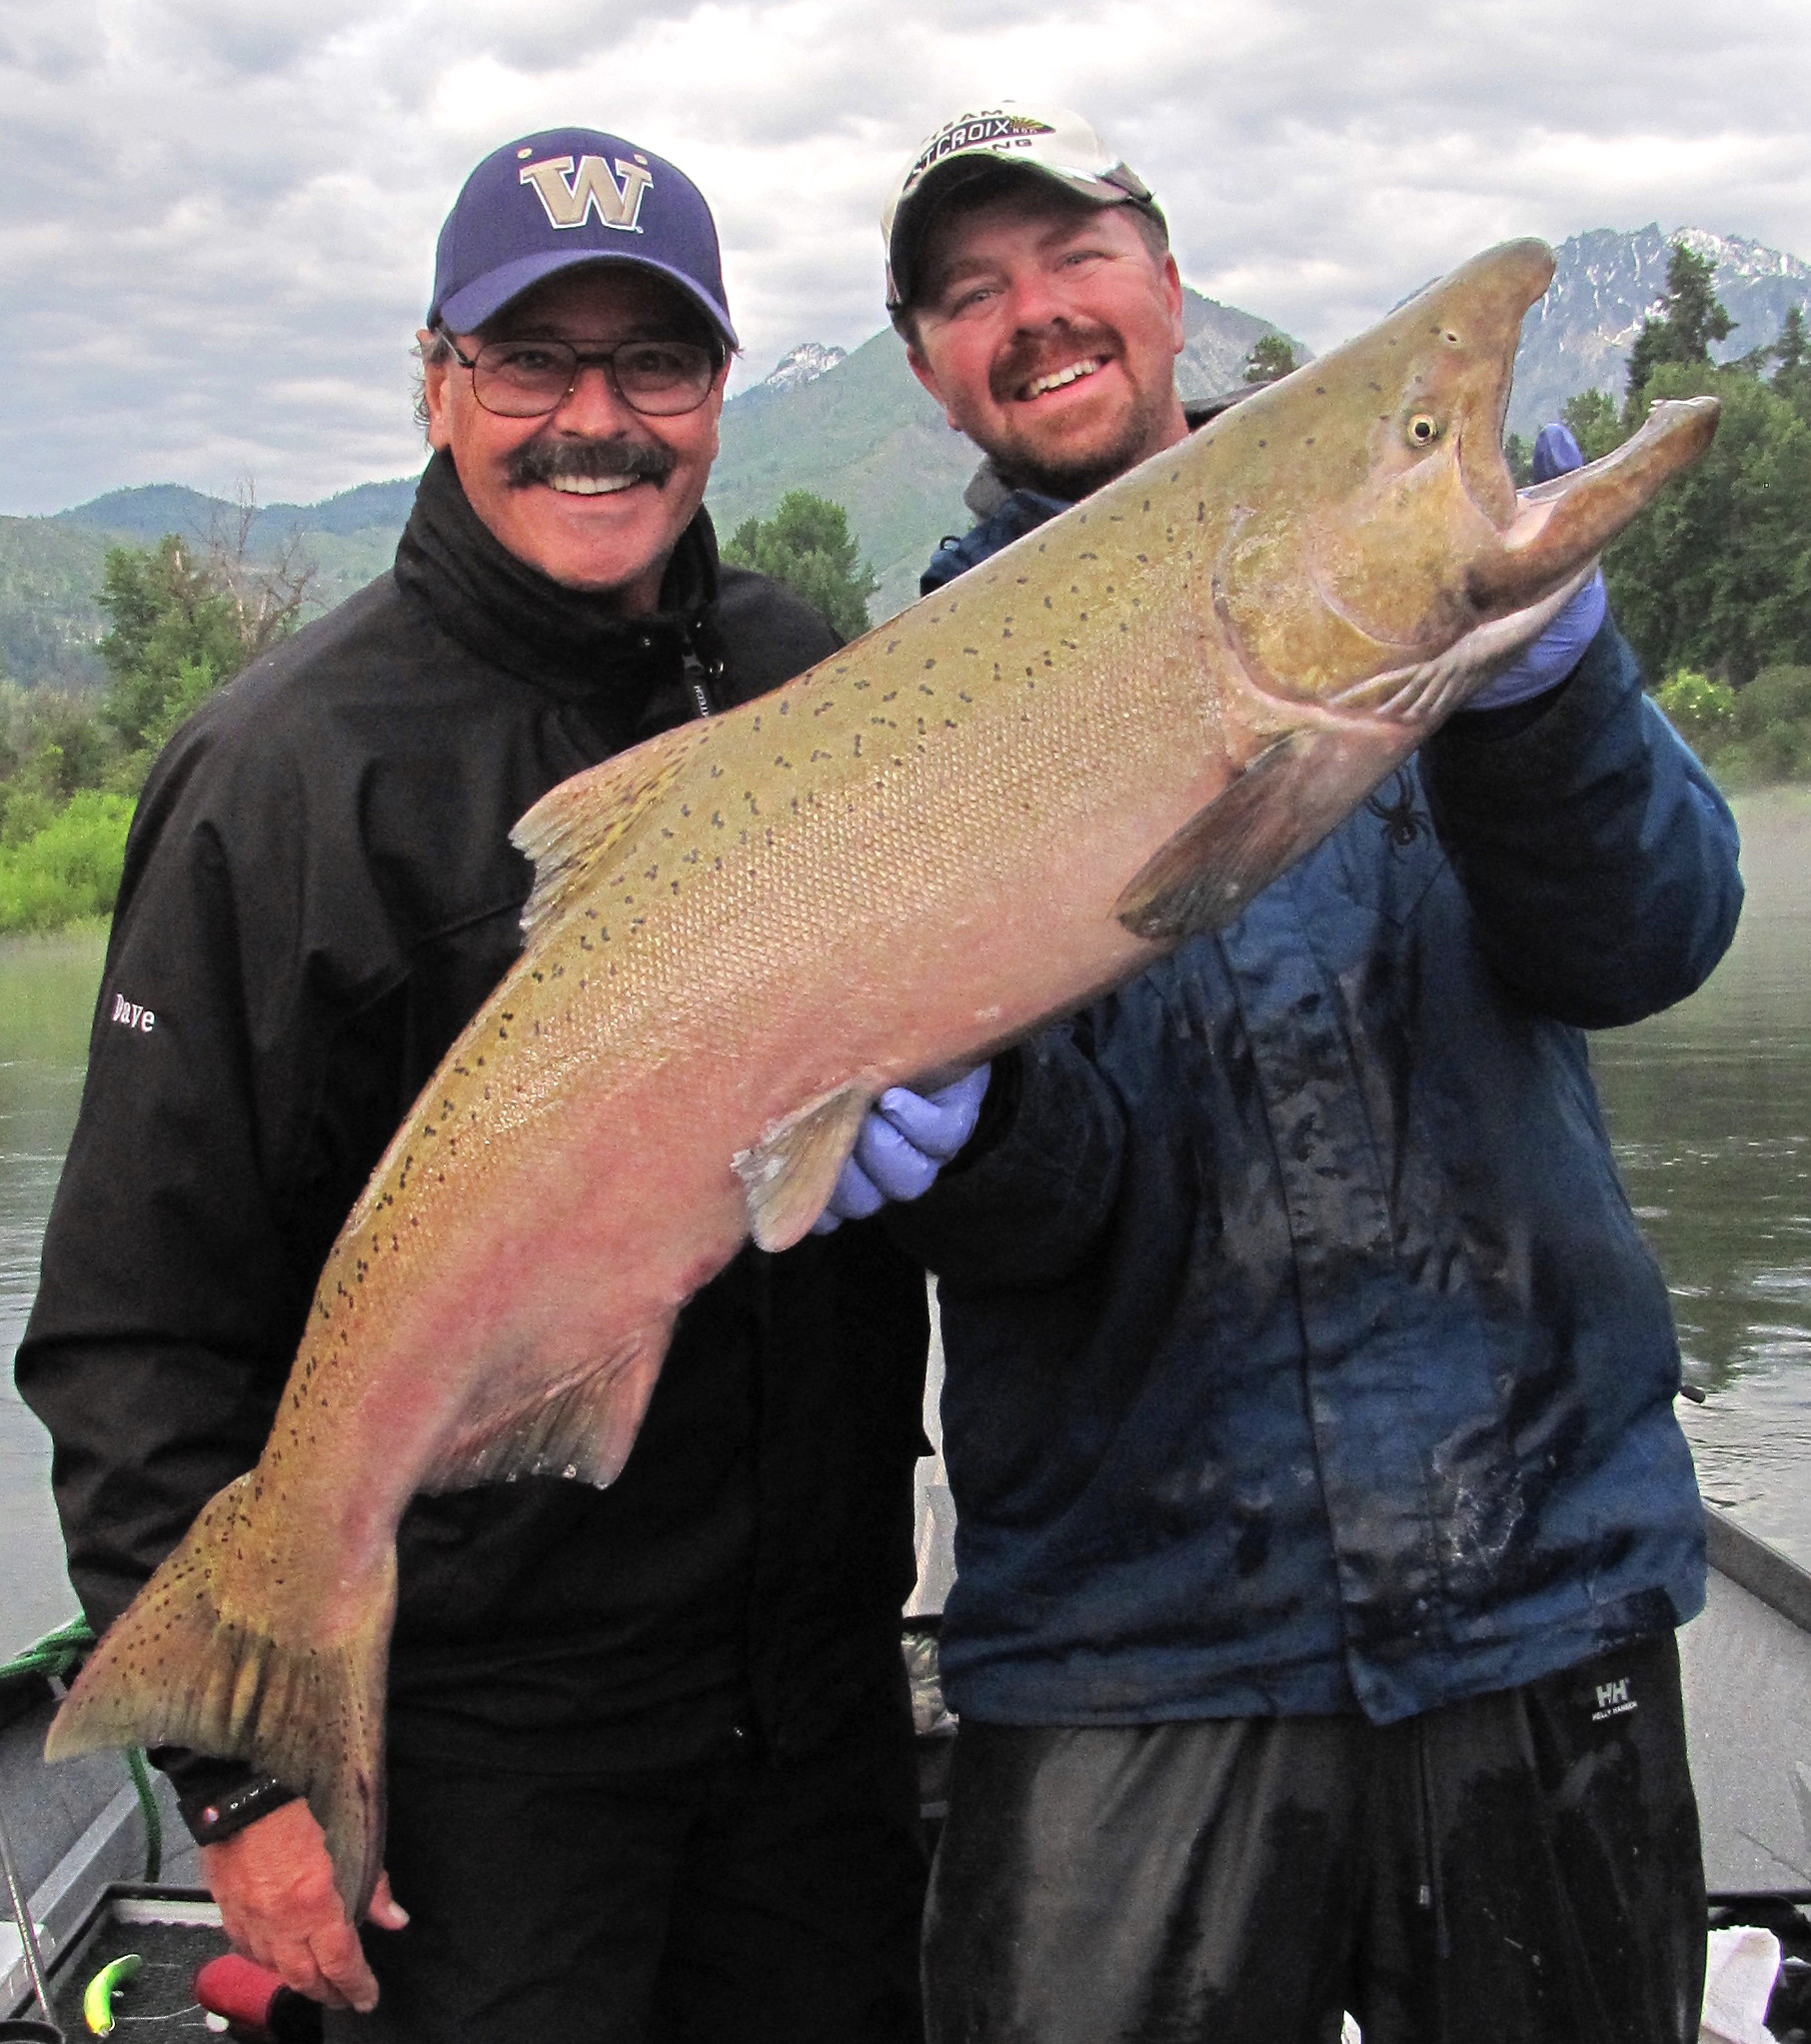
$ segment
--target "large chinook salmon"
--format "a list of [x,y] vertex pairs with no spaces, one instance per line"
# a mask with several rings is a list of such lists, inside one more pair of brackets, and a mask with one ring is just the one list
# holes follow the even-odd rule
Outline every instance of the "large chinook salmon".
[[1520,318],[1552,276],[1550,251],[1530,240],[1482,255],[1355,341],[1253,397],[776,694],[654,740],[551,791],[514,833],[537,867],[522,959],[456,1042],[386,1152],[329,1255],[269,1443],[255,1468],[219,1493],[98,1648],[52,1727],[52,1758],[108,1743],[174,1743],[244,1759],[307,1793],[353,1911],[367,1903],[382,1857],[382,1733],[398,1520],[413,1493],[545,1473],[608,1484],[629,1455],[679,1308],[748,1238],[784,1250],[821,1213],[869,1104],[887,1085],[966,1064],[1132,976],[1191,934],[1217,928],[1339,821],[1556,612],[1629,517],[1712,440],[1714,401],[1659,406],[1623,449],[1517,499],[1500,445]]

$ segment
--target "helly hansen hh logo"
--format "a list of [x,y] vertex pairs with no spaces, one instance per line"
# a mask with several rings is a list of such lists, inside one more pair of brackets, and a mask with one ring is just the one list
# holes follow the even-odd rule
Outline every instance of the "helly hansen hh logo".
[[116,994],[110,1019],[113,1022],[132,1030],[148,1034],[155,1028],[156,1017],[153,1011],[128,1001],[122,996]]
[[602,157],[583,155],[576,169],[571,155],[525,165],[520,172],[520,183],[533,187],[554,229],[579,229],[594,210],[602,226],[639,234],[639,214],[644,195],[652,183],[652,175],[644,160],[616,160],[613,171]]
[[1600,1722],[1635,1710],[1638,1706],[1630,1693],[1630,1678],[1625,1677],[1595,1684],[1595,1699],[1596,1707],[1592,1713],[1592,1722]]

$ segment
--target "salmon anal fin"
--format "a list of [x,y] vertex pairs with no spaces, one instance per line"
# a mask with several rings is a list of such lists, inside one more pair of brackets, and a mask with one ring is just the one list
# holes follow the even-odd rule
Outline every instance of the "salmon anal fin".
[[680,726],[577,775],[551,789],[513,828],[510,841],[535,864],[535,882],[521,920],[524,936],[532,939],[564,914],[600,865],[613,856],[620,857],[672,785],[699,736],[698,726]]
[[552,1394],[538,1396],[530,1403],[489,1416],[460,1432],[422,1478],[420,1489],[442,1491],[510,1481],[525,1476],[556,1476],[606,1487],[621,1473],[641,1426],[669,1344],[671,1320],[649,1331]]
[[1114,908],[1118,920],[1133,935],[1165,946],[1230,925],[1269,882],[1326,836],[1407,748],[1383,735],[1390,756],[1376,762],[1352,754],[1366,750],[1353,732],[1298,728],[1271,743],[1249,763],[1225,791],[1164,844],[1124,890]]
[[758,1246],[775,1252],[789,1247],[802,1238],[826,1207],[844,1163],[851,1154],[874,1093],[866,1086],[850,1084],[820,1098],[770,1129],[752,1149],[737,1153],[733,1164],[745,1187],[751,1231]]

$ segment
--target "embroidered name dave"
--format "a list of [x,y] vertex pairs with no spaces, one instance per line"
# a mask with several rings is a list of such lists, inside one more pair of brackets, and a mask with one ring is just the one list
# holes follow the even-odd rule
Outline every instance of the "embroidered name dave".
[[116,993],[110,1019],[115,1023],[136,1031],[148,1034],[154,1029],[156,1022],[155,1012],[128,1001]]

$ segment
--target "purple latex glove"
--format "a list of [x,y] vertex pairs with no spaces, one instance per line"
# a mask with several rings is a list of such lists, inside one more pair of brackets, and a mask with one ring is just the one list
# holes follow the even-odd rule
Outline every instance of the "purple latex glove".
[[911,1200],[927,1190],[943,1164],[955,1155],[974,1131],[991,1068],[983,1063],[927,1096],[899,1085],[889,1089],[866,1115],[854,1152],[844,1165],[826,1210],[813,1225],[813,1232],[829,1233],[846,1218],[867,1218],[890,1200]]
[[[1471,712],[1503,708],[1529,700],[1557,686],[1572,672],[1604,621],[1608,605],[1600,569],[1510,666],[1471,697],[1464,708]],[[1543,427],[1536,438],[1531,465],[1535,485],[1584,466],[1582,453],[1567,426],[1555,421]]]

